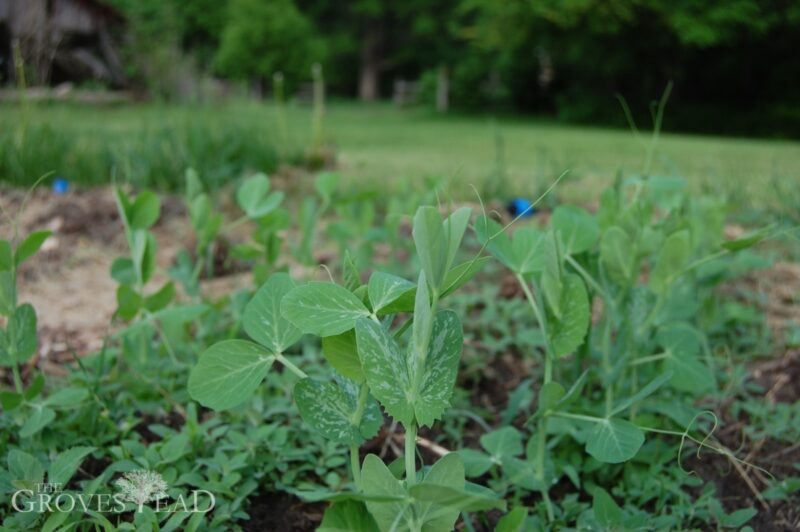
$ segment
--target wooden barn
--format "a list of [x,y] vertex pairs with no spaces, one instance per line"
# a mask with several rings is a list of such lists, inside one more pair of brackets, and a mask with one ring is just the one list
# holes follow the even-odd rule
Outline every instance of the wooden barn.
[[117,44],[124,30],[125,20],[121,13],[109,5],[97,0],[0,0],[0,81],[7,84],[15,81],[14,50],[16,46],[25,65],[26,78],[29,85],[48,85],[66,82],[100,81],[113,87],[121,87],[127,84]]

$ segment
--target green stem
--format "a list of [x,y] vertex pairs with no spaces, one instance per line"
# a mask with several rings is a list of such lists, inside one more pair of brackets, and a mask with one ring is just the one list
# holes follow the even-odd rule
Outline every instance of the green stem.
[[405,439],[405,456],[406,482],[408,487],[413,486],[416,482],[416,442],[417,428],[416,423],[412,421],[406,428]]
[[12,367],[13,379],[14,383],[17,393],[22,394],[23,392],[23,385],[21,377],[18,363],[15,361]]
[[[538,444],[536,456],[536,472],[538,480],[542,483],[541,493],[546,509],[549,522],[554,521],[554,515],[551,501],[548,492],[548,488],[545,484],[545,457],[547,442],[547,417],[543,416],[539,419],[537,428],[538,436]],[[543,382],[544,386],[552,381],[552,375],[553,371],[552,364],[553,357],[549,340],[547,336],[546,323],[544,320],[543,314],[532,293],[527,283],[521,274],[516,274],[517,279],[531,307],[545,339],[544,375]]]
[[360,462],[359,449],[358,445],[351,445],[350,450],[351,468],[352,470],[353,480],[357,490],[361,491],[361,479]]
[[606,416],[610,413],[613,407],[614,395],[614,386],[611,380],[611,373],[612,371],[610,358],[611,340],[611,321],[610,316],[607,316],[605,322],[603,341],[603,350],[602,354],[603,358],[603,369],[605,376],[604,389],[605,387],[605,402]]
[[287,359],[280,353],[275,355],[276,360],[282,364],[293,373],[300,378],[303,379],[309,376],[294,364]]
[[664,352],[662,353],[656,354],[645,357],[639,358],[633,361],[628,365],[632,366],[637,366],[639,365],[657,361],[668,357],[671,354],[668,352]]

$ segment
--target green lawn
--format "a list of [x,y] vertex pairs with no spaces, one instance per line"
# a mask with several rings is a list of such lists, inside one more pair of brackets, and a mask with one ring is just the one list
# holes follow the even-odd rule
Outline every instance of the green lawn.
[[[559,189],[561,193],[581,202],[593,200],[599,187],[611,181],[619,170],[628,175],[642,172],[649,135],[638,141],[630,131],[564,125],[527,119],[501,119],[495,122],[488,117],[440,116],[421,110],[401,110],[385,104],[368,106],[339,103],[328,106],[325,122],[325,135],[335,146],[341,170],[350,179],[385,182],[389,188],[401,191],[408,181],[419,182],[427,176],[449,180],[449,192],[457,198],[471,195],[470,183],[479,187],[484,180],[497,174],[497,138],[503,139],[509,193],[534,193],[564,170],[570,169],[570,180]],[[135,169],[148,163],[148,151],[159,151],[160,174],[177,172],[183,164],[229,165],[237,156],[236,149],[217,160],[214,153],[182,153],[183,148],[170,142],[171,135],[184,137],[200,152],[225,150],[232,140],[245,135],[243,153],[262,145],[278,146],[281,153],[303,150],[310,136],[310,108],[288,108],[288,143],[276,123],[276,108],[253,103],[237,103],[215,108],[148,104],[99,109],[61,105],[49,105],[32,109],[26,122],[30,128],[45,123],[74,143],[70,151],[95,149],[103,143],[115,144],[115,172],[123,173],[130,163]],[[656,147],[652,173],[684,176],[696,187],[734,194],[740,199],[758,200],[763,206],[785,202],[786,191],[800,189],[800,142],[664,134]],[[0,110],[0,126],[7,131],[24,122],[20,110],[4,106]],[[203,144],[203,135],[228,134],[215,143]],[[48,168],[69,176],[71,157],[60,161],[67,168]],[[160,162],[172,153],[174,166]],[[175,176],[161,175],[158,182],[171,180]],[[135,161],[123,160],[126,153]],[[84,173],[98,172],[92,167]],[[669,108],[665,124],[669,125]]]

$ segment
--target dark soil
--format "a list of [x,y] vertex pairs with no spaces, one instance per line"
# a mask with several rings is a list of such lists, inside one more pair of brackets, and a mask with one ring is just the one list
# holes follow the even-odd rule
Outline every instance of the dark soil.
[[[711,452],[704,452],[699,459],[694,455],[685,461],[684,466],[715,486],[717,495],[727,512],[747,507],[754,507],[759,513],[747,524],[757,531],[800,531],[800,494],[796,493],[787,500],[765,500],[755,494],[768,487],[770,479],[767,475],[743,464],[738,468],[725,456]],[[735,430],[721,430],[717,439],[721,445],[735,451],[736,456],[767,471],[778,480],[799,475],[794,465],[800,463],[800,445],[769,439],[754,441],[743,437],[741,430],[748,422],[747,418],[735,419],[727,406],[720,409],[724,426]],[[789,350],[783,356],[756,364],[751,369],[751,381],[758,384],[765,392],[764,399],[771,403],[782,402],[792,404],[800,399],[800,350]]]
[[262,493],[250,499],[246,511],[250,516],[250,520],[241,522],[242,527],[245,532],[303,532],[315,530],[321,521],[326,505],[325,503],[306,503],[294,496],[286,493]]

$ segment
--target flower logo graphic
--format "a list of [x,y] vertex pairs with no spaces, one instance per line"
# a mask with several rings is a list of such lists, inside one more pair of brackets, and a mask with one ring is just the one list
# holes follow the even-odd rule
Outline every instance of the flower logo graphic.
[[124,474],[122,478],[118,479],[115,484],[120,491],[120,494],[124,500],[137,504],[140,512],[145,503],[156,501],[167,496],[168,485],[160,474],[156,472],[148,470],[134,470]]

